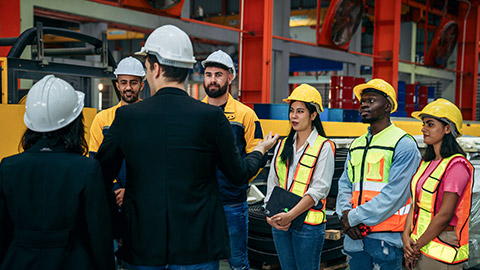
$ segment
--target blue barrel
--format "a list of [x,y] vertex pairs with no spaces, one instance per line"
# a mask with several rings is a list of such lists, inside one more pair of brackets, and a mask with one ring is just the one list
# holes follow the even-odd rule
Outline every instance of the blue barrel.
[[329,110],[328,116],[328,120],[330,121],[343,122],[343,109],[331,108]]

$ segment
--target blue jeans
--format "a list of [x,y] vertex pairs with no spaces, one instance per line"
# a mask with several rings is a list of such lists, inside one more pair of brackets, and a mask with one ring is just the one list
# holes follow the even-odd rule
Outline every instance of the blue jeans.
[[369,270],[373,269],[378,270],[382,269],[387,270],[402,270],[402,266],[403,252],[402,248],[398,248],[394,246],[390,245],[385,242],[381,240],[373,239],[368,237],[363,240],[364,246],[364,250],[359,252],[350,252],[344,251],[347,257],[351,270]]
[[300,231],[291,228],[287,231],[278,230],[272,227],[273,238],[282,269],[293,270],[297,269],[300,270],[316,270],[320,269],[321,252],[322,252],[325,236],[325,223],[314,226],[305,224],[304,223]]
[[212,261],[210,262],[197,264],[189,265],[169,265],[153,266],[131,265],[130,266],[130,270],[183,270],[218,270],[219,268],[219,262],[217,261]]
[[249,265],[247,249],[248,233],[248,207],[247,202],[236,204],[223,206],[227,221],[230,242],[231,256],[228,261],[231,269],[238,270],[242,270],[249,269]]

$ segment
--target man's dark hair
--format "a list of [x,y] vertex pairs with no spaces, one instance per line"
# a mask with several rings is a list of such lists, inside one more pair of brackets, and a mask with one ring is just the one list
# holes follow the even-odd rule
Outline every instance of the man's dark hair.
[[[290,167],[293,163],[292,161],[293,157],[293,138],[295,134],[296,131],[292,127],[287,138],[282,152],[280,156],[281,160],[286,164],[289,164]],[[317,111],[317,115],[312,122],[312,126],[316,128],[319,135],[323,136],[321,137],[326,137],[325,131],[324,130],[323,125],[320,119],[320,115]],[[310,114],[310,115],[314,112],[316,112],[316,107],[308,102],[305,102],[301,101],[304,103]],[[292,100],[290,103],[289,108],[289,112],[291,108],[291,105],[296,101]]]
[[52,146],[56,146],[63,145],[69,153],[70,152],[77,153],[85,156],[88,152],[88,145],[85,138],[85,131],[83,121],[83,113],[81,113],[73,122],[66,126],[58,130],[53,131],[49,132],[38,132],[28,129],[27,129],[23,135],[20,143],[20,147],[24,149],[25,151],[29,149],[34,145],[41,139],[44,138],[50,139],[54,142]]
[[229,73],[233,73],[233,71],[225,65],[221,64],[222,63],[212,62],[207,62],[204,64],[204,68],[210,67],[214,67],[223,69],[229,72]]
[[176,67],[160,64],[156,56],[148,53],[147,58],[148,63],[149,62],[150,66],[150,70],[154,70],[154,64],[156,63],[161,67],[163,72],[162,71],[163,76],[167,78],[167,81],[172,82],[176,82],[181,83],[185,82],[189,72],[189,68],[182,68]]
[[[456,140],[452,133],[448,133],[450,134],[445,134],[442,140],[441,148],[440,150],[440,154],[442,158],[446,158],[451,156],[455,154],[460,154],[466,157],[466,154]],[[430,161],[434,160],[436,156],[434,150],[433,145],[427,145],[427,147],[424,156],[424,161]],[[444,122],[437,118],[434,118],[439,121],[445,126],[448,124]],[[454,128],[456,127],[452,127],[450,128]]]

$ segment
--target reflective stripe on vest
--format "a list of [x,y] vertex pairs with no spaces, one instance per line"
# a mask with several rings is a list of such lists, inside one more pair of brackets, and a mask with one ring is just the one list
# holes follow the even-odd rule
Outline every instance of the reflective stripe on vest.
[[437,237],[420,249],[421,253],[436,260],[450,264],[456,264],[468,260],[469,252],[469,221],[471,202],[471,194],[473,174],[473,167],[461,154],[456,154],[442,160],[427,178],[424,183],[420,192],[417,198],[416,189],[419,180],[431,162],[422,162],[412,180],[411,189],[413,200],[415,203],[415,211],[418,211],[416,219],[412,221],[412,229],[411,238],[417,240],[427,229],[435,214],[435,210],[439,185],[451,160],[456,157],[461,157],[466,161],[471,171],[471,177],[466,187],[463,195],[455,211],[458,219],[455,230],[458,240],[458,245],[453,245],[443,242]]
[[[368,142],[368,133],[354,140],[349,149],[350,159],[347,165],[347,170],[349,178],[352,183],[352,196],[351,203],[354,208],[371,200],[381,192],[382,188],[386,186],[389,182],[389,173],[396,145],[405,136],[409,136],[406,132],[392,124],[391,125],[372,137]],[[389,231],[400,232],[404,230],[404,226],[410,207],[410,199],[406,204],[399,209],[390,217],[381,223],[370,227],[372,232]]]
[[[300,158],[299,162],[296,169],[292,184],[288,190],[293,193],[302,197],[306,193],[316,166],[317,160],[324,143],[326,141],[331,144],[333,149],[335,148],[332,142],[323,137],[318,135],[313,146],[308,145]],[[277,155],[274,161],[276,173],[278,177],[281,189],[287,189],[288,169],[289,166],[282,161],[280,156],[285,145],[286,139],[285,137],[280,143]],[[326,207],[326,199],[321,200],[323,205],[322,209],[319,210],[312,208],[308,211],[306,218],[304,222],[311,225],[317,225],[326,222],[326,215],[325,211]]]

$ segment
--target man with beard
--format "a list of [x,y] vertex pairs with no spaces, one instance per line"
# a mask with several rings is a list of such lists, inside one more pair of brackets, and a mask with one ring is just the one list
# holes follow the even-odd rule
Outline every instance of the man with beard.
[[[138,60],[130,56],[120,61],[114,73],[117,78],[116,86],[121,95],[121,99],[118,104],[108,109],[103,110],[96,115],[92,123],[90,130],[90,144],[89,142],[90,155],[94,156],[98,150],[103,140],[104,136],[110,127],[115,117],[115,112],[119,107],[139,102],[139,93],[143,90],[144,84],[143,80],[145,75],[145,71],[141,62]],[[120,172],[114,183],[113,189],[118,206],[122,207],[126,183],[126,167],[124,163]]]
[[263,156],[276,142],[278,135],[267,135],[248,156],[242,159],[234,142],[234,136],[229,123],[219,108],[201,102],[189,96],[185,90],[185,81],[195,62],[191,40],[185,32],[173,25],[162,25],[150,34],[138,55],[145,56],[146,77],[151,90],[151,97],[139,103],[121,107],[116,112],[115,119],[96,156],[101,164],[107,189],[111,189],[111,181],[116,177],[124,158],[127,164],[128,182],[123,206],[127,227],[122,247],[117,254],[129,263],[132,270],[189,269],[219,269],[219,260],[229,258],[228,230],[222,205],[219,196],[216,172],[216,164],[234,185],[243,185],[263,166]]
[[403,247],[401,237],[410,205],[410,182],[421,159],[420,153],[414,139],[404,131],[390,122],[390,114],[397,109],[396,93],[393,87],[382,79],[374,79],[364,84],[357,85],[354,89],[355,95],[360,101],[360,114],[362,122],[370,125],[367,133],[355,139],[350,146],[344,171],[338,183],[338,195],[336,205],[336,211],[341,220],[342,226],[346,235],[344,241],[344,252],[348,257],[350,269],[355,270],[362,269],[402,269]]
[[[263,137],[262,129],[257,116],[253,110],[232,97],[227,90],[235,78],[235,69],[231,57],[225,52],[218,50],[209,55],[207,59],[202,62],[204,69],[204,88],[207,95],[203,102],[222,108],[226,117],[230,122],[234,135],[236,144],[240,153],[244,157],[253,150],[258,143]],[[236,186],[226,179],[225,175],[217,168],[217,178],[220,192],[220,196],[226,216],[229,233],[231,255],[229,262],[231,269],[249,269],[247,249],[248,229],[248,214],[247,195],[248,183],[241,186]]]

